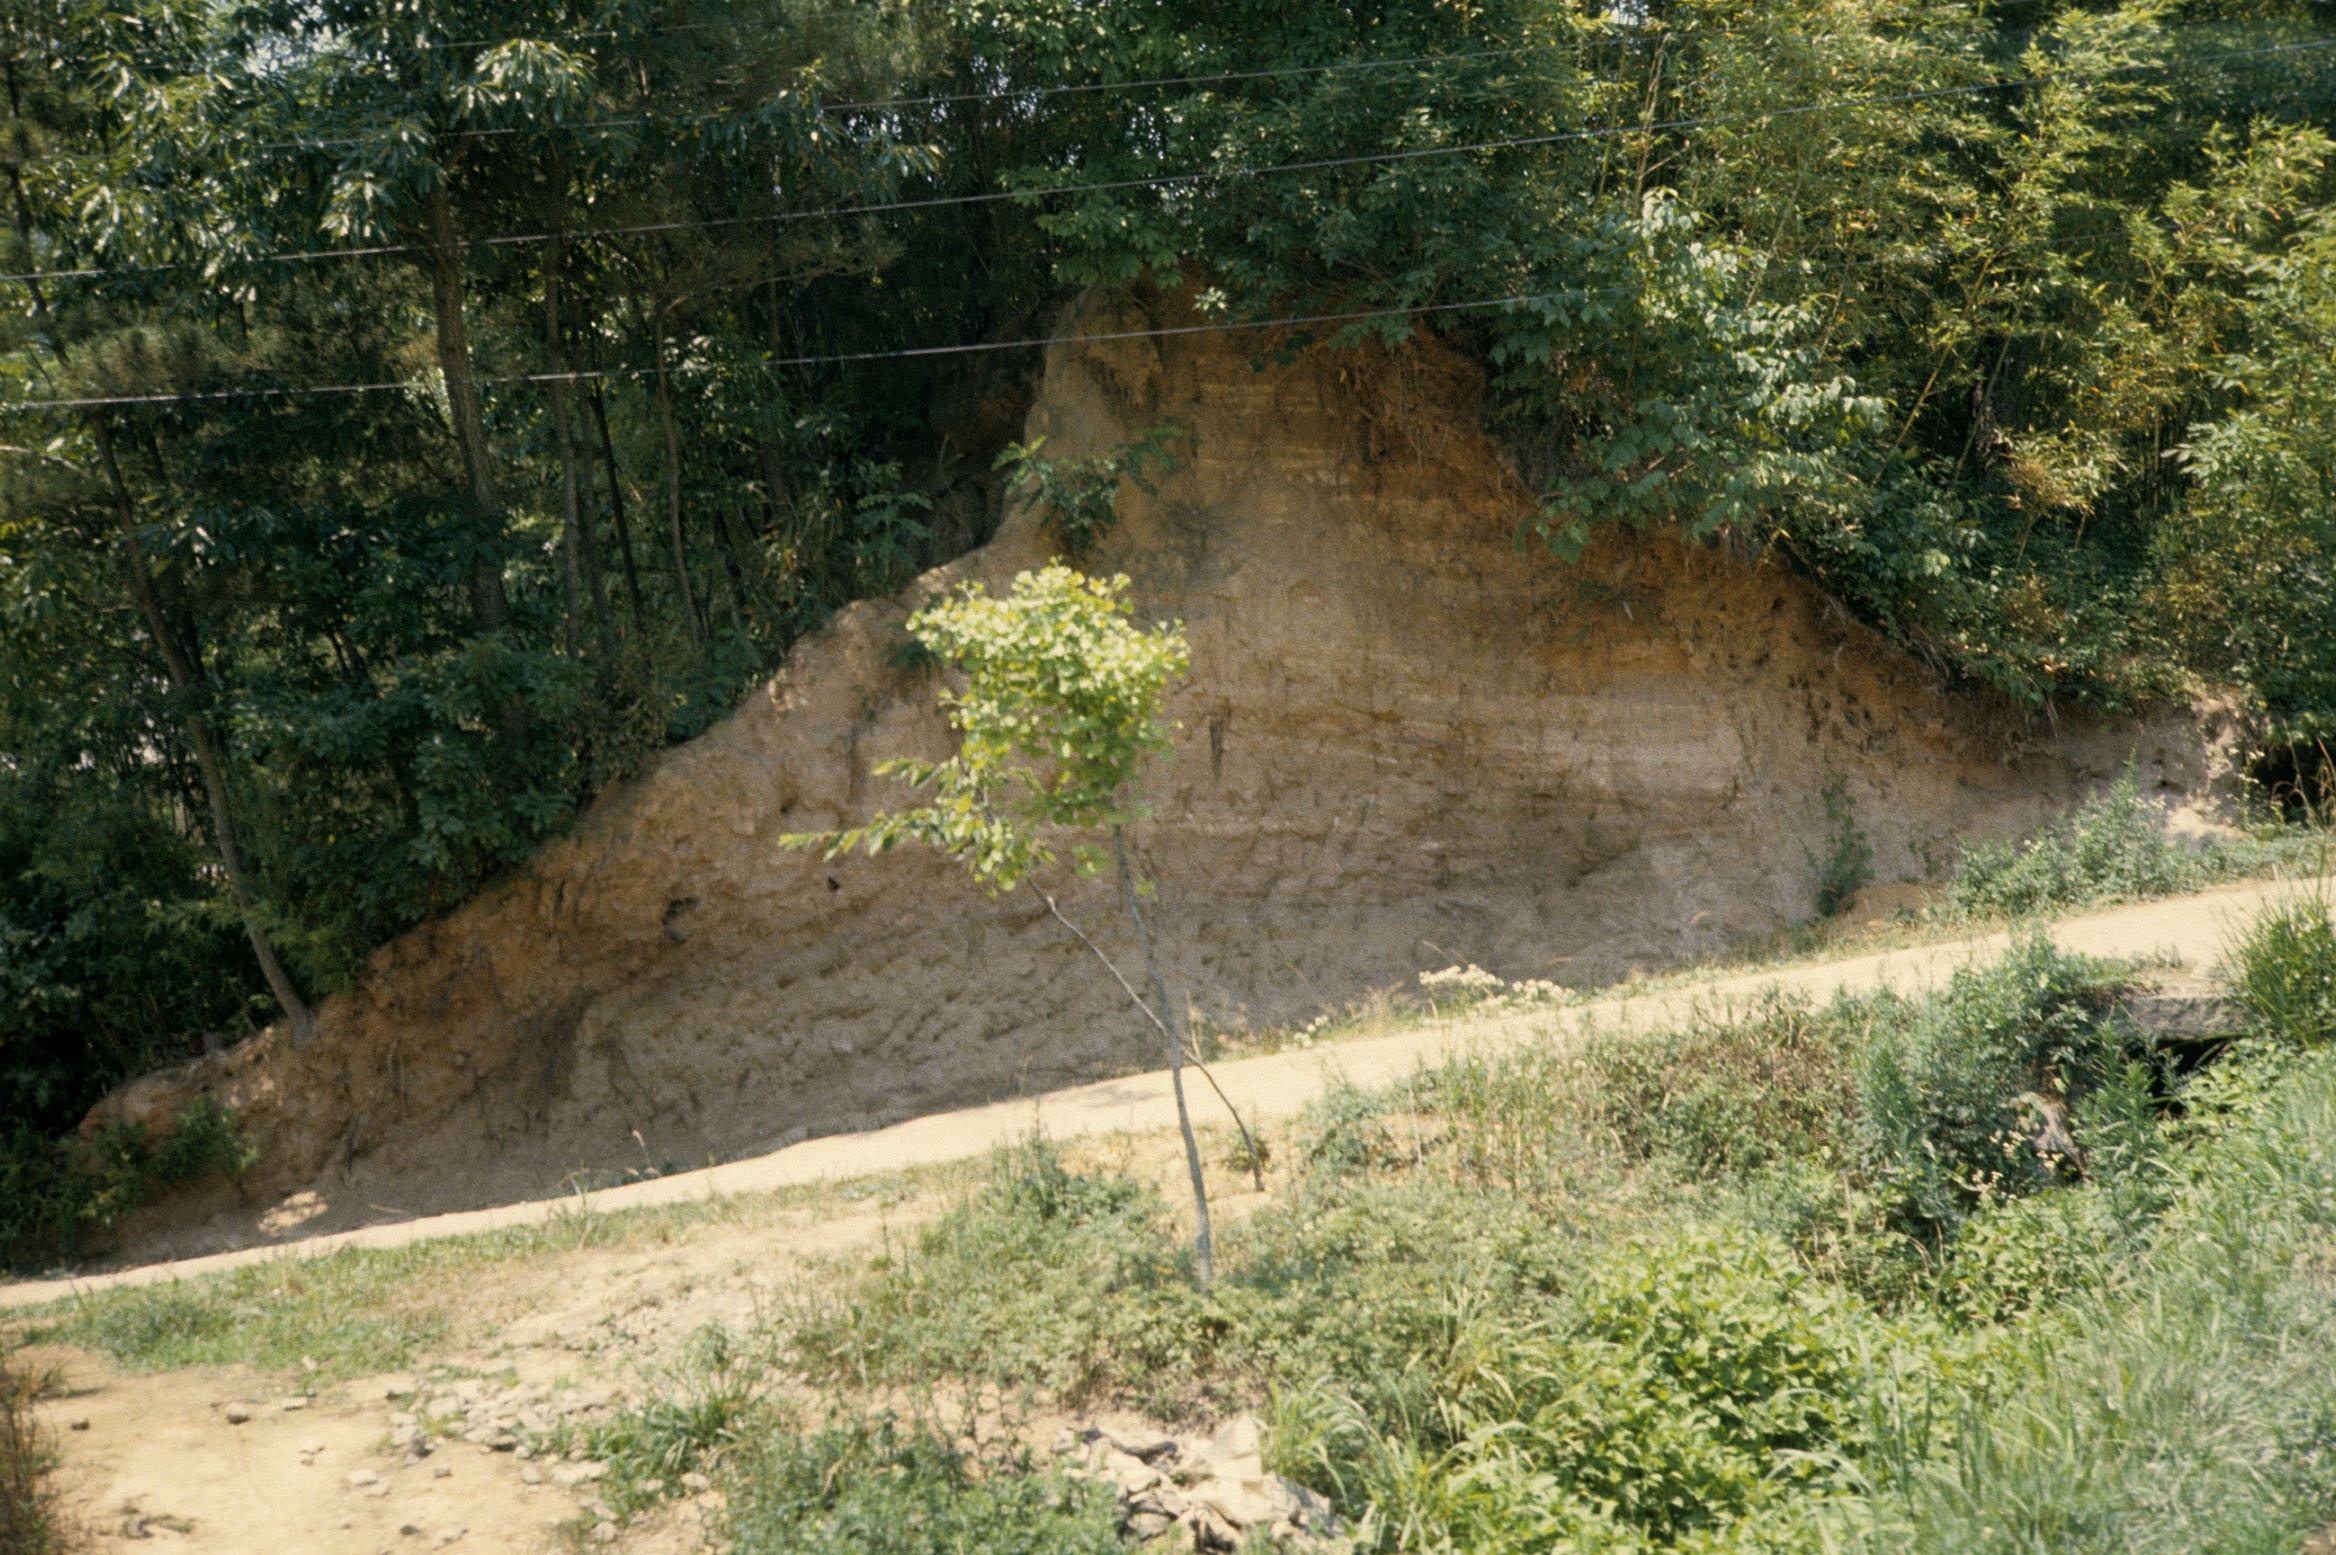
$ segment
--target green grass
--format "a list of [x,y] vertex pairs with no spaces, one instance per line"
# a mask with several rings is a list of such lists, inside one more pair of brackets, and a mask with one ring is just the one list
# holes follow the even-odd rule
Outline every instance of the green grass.
[[[1769,1002],[1656,1037],[1532,1043],[1427,1067],[1399,1085],[1327,1095],[1282,1153],[1297,1176],[1277,1202],[1222,1237],[1215,1284],[1192,1285],[1175,1223],[1148,1189],[1108,1174],[1073,1173],[1040,1141],[999,1162],[995,1180],[908,1246],[861,1264],[780,1321],[784,1366],[835,1388],[1006,1386],[1196,1418],[1243,1405],[1269,1412],[1271,1462],[1334,1498],[1366,1548],[1389,1551],[1930,1551],[2286,1550],[2336,1517],[2336,1243],[2336,1055],[2253,1041],[2170,1103],[2167,1074],[2110,1009],[2124,972],[2029,941],[1931,997]],[[2067,1152],[2034,1137],[2037,1098],[2061,1108]]]
[[731,1555],[1117,1555],[1124,1549],[1109,1493],[1038,1470],[1022,1451],[996,1441],[969,1451],[947,1433],[878,1416],[846,1417],[812,1433],[772,1432],[761,1437],[731,1477],[721,1533]]
[[2329,834],[2325,827],[2280,822],[2256,826],[2231,837],[2211,837],[2188,843],[2169,835],[2164,810],[2141,794],[2131,766],[2104,791],[2016,843],[1976,843],[1964,848],[1943,900],[1950,916],[1971,919],[2002,919],[2154,899],[2195,891],[2224,881],[2301,869],[2326,870]]
[[760,1225],[791,1210],[831,1215],[872,1198],[891,1204],[965,1179],[967,1166],[950,1163],[927,1169],[743,1197],[697,1199],[676,1205],[603,1212],[582,1195],[541,1223],[384,1249],[345,1248],[315,1259],[289,1254],[267,1263],[162,1285],[122,1287],[34,1308],[17,1318],[29,1340],[86,1346],[138,1371],[233,1363],[273,1370],[297,1368],[324,1381],[406,1368],[457,1333],[467,1319],[463,1275],[557,1258],[585,1250],[668,1242],[709,1227]]

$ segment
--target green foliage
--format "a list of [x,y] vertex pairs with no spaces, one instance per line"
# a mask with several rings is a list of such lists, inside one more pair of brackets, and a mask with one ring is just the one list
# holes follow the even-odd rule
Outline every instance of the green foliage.
[[620,1516],[629,1516],[683,1492],[682,1475],[717,1472],[748,1442],[792,1424],[766,1395],[763,1373],[726,1329],[711,1325],[694,1335],[681,1361],[665,1370],[649,1399],[620,1409],[612,1419],[558,1432],[546,1445],[563,1453],[578,1448],[608,1469],[599,1486],[601,1495]]
[[1008,444],[997,457],[995,468],[1013,471],[1007,485],[1047,514],[1065,556],[1076,562],[1086,555],[1108,530],[1114,520],[1116,500],[1123,484],[1131,483],[1150,496],[1158,491],[1143,473],[1148,462],[1171,474],[1178,465],[1167,445],[1186,436],[1178,427],[1158,427],[1104,454],[1081,459],[1039,457],[1045,438],[1037,437],[1028,444]]
[[238,1363],[264,1369],[289,1369],[312,1361],[321,1376],[340,1379],[406,1366],[446,1333],[446,1316],[408,1290],[397,1261],[337,1256],[333,1259],[254,1266],[207,1280],[127,1288],[77,1300],[72,1309],[31,1329],[36,1341],[84,1345],[133,1370]]
[[101,1125],[90,1140],[50,1138],[19,1124],[0,1142],[0,1267],[33,1267],[76,1255],[104,1238],[124,1216],[160,1192],[222,1174],[238,1177],[258,1161],[258,1151],[237,1131],[230,1113],[207,1095],[188,1104],[159,1143],[143,1129],[110,1121]]
[[2050,909],[2152,899],[2199,888],[2242,868],[2243,853],[2212,847],[2186,848],[2167,835],[2164,811],[2141,795],[2131,767],[2114,783],[2070,813],[2018,844],[1978,843],[1965,847],[1947,896],[1954,908],[1975,916],[2017,916]]
[[2233,963],[2223,973],[2234,995],[2249,1013],[2261,1034],[2301,1047],[2318,1048],[2336,1040],[2336,927],[2325,895],[2301,893],[2258,914],[2237,947]]
[[[1147,633],[1130,624],[1126,577],[1095,581],[1058,564],[1015,577],[1010,596],[992,599],[973,583],[958,597],[928,606],[909,619],[908,630],[942,662],[963,671],[966,689],[944,691],[942,701],[961,737],[959,753],[936,764],[903,758],[881,764],[878,771],[935,791],[936,803],[881,815],[867,825],[838,833],[788,835],[785,846],[825,848],[827,858],[860,846],[877,855],[906,840],[923,843],[958,861],[994,894],[1011,889],[1057,856],[1044,831],[1117,826],[1130,817],[1129,793],[1149,757],[1169,746],[1158,712],[1165,687],[1189,667],[1189,652],[1178,625],[1164,624]],[[1081,847],[1082,868],[1098,862],[1092,849]]]
[[1846,910],[1871,878],[1872,847],[1865,831],[1857,824],[1853,804],[1848,795],[1845,778],[1835,777],[1821,792],[1829,830],[1826,853],[1822,859],[1810,856],[1817,873],[1816,908],[1819,918],[1831,918]]
[[834,1382],[911,1382],[947,1376],[972,1377],[1004,1387],[1038,1387],[1075,1404],[1105,1397],[1134,1378],[1172,1373],[1192,1363],[1178,1319],[1193,1310],[1189,1271],[1170,1247],[1164,1208],[1154,1193],[1125,1177],[1070,1173],[1052,1143],[1038,1137],[999,1159],[991,1185],[922,1230],[897,1264],[889,1255],[877,1261],[866,1281],[796,1315],[789,1332],[796,1363],[811,1377]]
[[936,1429],[904,1426],[888,1415],[837,1422],[807,1436],[784,1431],[763,1434],[729,1478],[722,1524],[727,1547],[744,1555],[1116,1555],[1123,1549],[1111,1496],[1091,1485],[1037,1472],[1022,1452],[994,1443],[969,1453]]
[[1865,1036],[1869,1017],[1864,1007],[1846,1000],[1822,1011],[1772,993],[1752,1009],[1729,1019],[1700,1018],[1685,1026],[1643,1037],[1598,1035],[1584,1041],[1581,1056],[1589,1112],[1610,1136],[1638,1159],[1667,1158],[1692,1177],[1743,1177],[1781,1161],[1803,1158],[1833,1159],[1843,1147],[1842,1128],[1852,1092],[1850,1060]]
[[1958,970],[1947,990],[1919,1007],[1879,1013],[1857,1069],[1858,1122],[1853,1151],[1861,1168],[1888,1197],[1894,1220],[1907,1230],[1930,1236],[1958,1227],[1976,1205],[1991,1197],[2026,1193],[2060,1180],[2078,1166],[2049,1130],[2056,1119],[2065,1135],[2070,1114],[2121,1065],[2122,1043],[2107,1014],[2120,973],[2110,965],[2062,953],[2041,935],[2019,937],[1996,966]]

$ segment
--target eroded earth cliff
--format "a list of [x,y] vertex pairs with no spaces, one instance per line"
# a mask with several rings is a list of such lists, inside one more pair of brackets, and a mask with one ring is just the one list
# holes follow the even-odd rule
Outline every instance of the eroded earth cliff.
[[[1287,1022],[1425,969],[1472,961],[1505,975],[1584,982],[1726,946],[1808,916],[1828,828],[1821,791],[1838,780],[1872,841],[1877,879],[1915,878],[1944,839],[2023,828],[2127,760],[2179,803],[2206,800],[2211,765],[2193,720],[2039,728],[1986,703],[1952,696],[1779,567],[1653,535],[1612,539],[1573,567],[1514,541],[1529,495],[1479,431],[1474,370],[1431,347],[1312,352],[1258,370],[1258,336],[1203,332],[1053,346],[1028,425],[1052,456],[1098,452],[1160,425],[1189,434],[1155,496],[1129,489],[1089,569],[1130,574],[1140,617],[1185,622],[1193,674],[1174,697],[1175,754],[1156,768],[1141,864],[1157,878],[1167,964],[1202,1024]],[[326,1004],[313,1043],[294,1052],[277,1032],[129,1090],[115,1106],[156,1114],[201,1088],[235,1106],[267,1157],[243,1188],[245,1216],[295,1187],[323,1185],[331,1224],[553,1192],[573,1169],[718,1157],[1150,1064],[1139,1018],[1032,897],[992,899],[917,852],[829,863],[779,847],[781,834],[848,824],[901,792],[870,769],[887,756],[947,751],[930,675],[902,667],[900,620],[921,598],[966,579],[999,585],[1051,554],[1043,525],[1024,511],[986,547],[837,619],[728,720],[598,803],[569,836],[512,879],[378,952],[357,989]],[[1192,322],[1174,303],[1136,299],[1084,304],[1071,332],[1138,331]],[[1058,882],[1065,908],[1116,950],[1133,948],[1103,888]]]

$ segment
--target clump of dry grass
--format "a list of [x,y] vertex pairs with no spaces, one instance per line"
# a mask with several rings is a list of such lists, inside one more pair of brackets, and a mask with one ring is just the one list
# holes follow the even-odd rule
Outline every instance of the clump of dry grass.
[[69,1543],[46,1477],[55,1459],[35,1420],[32,1407],[42,1388],[42,1379],[25,1371],[8,1355],[0,1351],[0,1550],[10,1555],[64,1555]]

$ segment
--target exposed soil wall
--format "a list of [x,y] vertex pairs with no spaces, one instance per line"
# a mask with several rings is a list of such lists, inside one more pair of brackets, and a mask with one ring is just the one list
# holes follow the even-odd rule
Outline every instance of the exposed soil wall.
[[[1287,1021],[1428,968],[1473,961],[1506,975],[1588,981],[1718,948],[1808,916],[1827,828],[1820,791],[1840,780],[1872,840],[1877,879],[1913,877],[1943,838],[2020,829],[2134,757],[2180,803],[2205,804],[2218,774],[2194,718],[2038,729],[1989,705],[1952,697],[1783,570],[1657,536],[1614,539],[1572,567],[1512,541],[1527,494],[1479,430],[1474,370],[1433,348],[1308,352],[1289,365],[1253,370],[1257,336],[1202,334],[1052,347],[1027,430],[1060,456],[1101,451],[1155,425],[1185,428],[1181,467],[1151,497],[1130,489],[1090,569],[1129,573],[1143,618],[1182,618],[1194,649],[1174,755],[1157,769],[1140,852],[1158,881],[1166,961],[1204,1023]],[[889,755],[947,751],[930,678],[895,666],[901,618],[930,592],[968,578],[998,585],[1050,554],[1041,526],[1020,512],[985,546],[891,599],[849,609],[731,718],[602,801],[526,871],[375,955],[359,988],[326,1004],[314,1043],[295,1054],[274,1034],[129,1090],[116,1105],[152,1113],[203,1087],[234,1104],[269,1153],[249,1196],[316,1185],[335,1225],[382,1208],[415,1213],[555,1190],[565,1172],[670,1159],[686,1163],[1089,1077],[1151,1060],[1143,1027],[1077,945],[1028,897],[992,901],[928,856],[826,862],[778,848],[780,834],[850,823],[899,793],[870,769]],[[1186,321],[1172,302],[1123,299],[1085,303],[1071,325],[1093,333]],[[1105,890],[1071,883],[1063,904],[1114,950],[1133,948]]]

